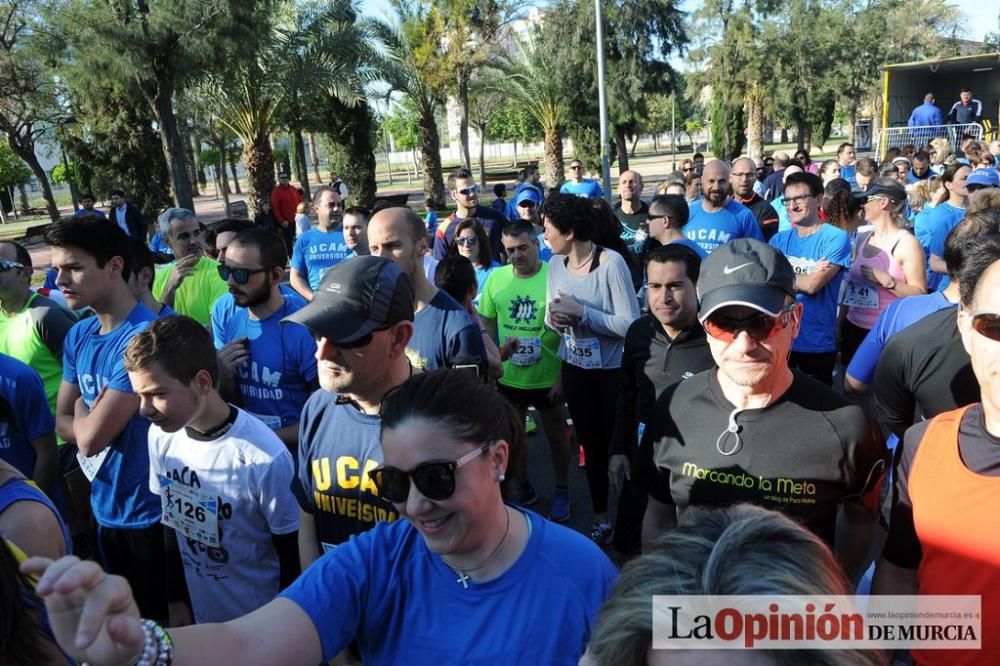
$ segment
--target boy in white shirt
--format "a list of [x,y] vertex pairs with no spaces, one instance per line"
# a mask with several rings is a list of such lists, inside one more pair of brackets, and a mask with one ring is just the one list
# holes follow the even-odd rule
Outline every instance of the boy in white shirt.
[[295,470],[288,450],[277,436],[257,419],[225,402],[217,392],[218,370],[215,349],[209,332],[192,318],[177,316],[158,320],[131,340],[125,354],[125,366],[140,401],[139,413],[153,423],[149,430],[150,490],[160,496],[163,509],[162,522],[176,532],[196,622],[224,622],[246,614],[268,602],[295,579],[299,572],[297,545],[298,508],[290,487]]

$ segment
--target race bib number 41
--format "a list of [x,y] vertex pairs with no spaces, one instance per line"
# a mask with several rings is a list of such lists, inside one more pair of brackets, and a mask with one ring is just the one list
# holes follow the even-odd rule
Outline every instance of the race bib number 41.
[[861,284],[853,282],[848,282],[844,300],[844,305],[867,309],[879,309],[879,295],[876,287],[866,284]]
[[579,338],[566,334],[564,340],[567,352],[567,362],[582,369],[593,369],[600,368],[602,364],[600,345],[598,338]]
[[188,538],[193,539],[211,547],[219,547],[218,512],[218,498],[160,475],[159,479],[161,488],[162,523]]

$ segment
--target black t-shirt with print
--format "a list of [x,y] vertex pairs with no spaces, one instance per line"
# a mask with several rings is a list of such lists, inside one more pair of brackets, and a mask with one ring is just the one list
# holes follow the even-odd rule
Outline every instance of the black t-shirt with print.
[[798,372],[786,393],[766,408],[742,410],[735,415],[739,438],[726,431],[735,407],[724,397],[714,369],[699,374],[668,389],[660,399],[640,449],[651,447],[653,472],[644,474],[651,496],[662,503],[675,505],[680,515],[690,506],[721,507],[743,502],[777,510],[801,522],[829,544],[833,544],[838,506],[842,501],[857,501],[877,483],[885,467],[885,446],[860,407],[851,404],[824,385]]

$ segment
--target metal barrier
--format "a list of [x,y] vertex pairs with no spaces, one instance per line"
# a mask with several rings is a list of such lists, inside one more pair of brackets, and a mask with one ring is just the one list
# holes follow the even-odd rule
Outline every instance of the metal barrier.
[[882,129],[879,133],[876,143],[879,162],[883,160],[887,151],[893,148],[901,149],[908,144],[913,144],[919,149],[925,147],[932,139],[941,137],[946,138],[950,141],[952,150],[958,149],[963,135],[968,134],[978,141],[982,141],[984,136],[983,127],[977,123],[925,126],[911,127],[894,127]]

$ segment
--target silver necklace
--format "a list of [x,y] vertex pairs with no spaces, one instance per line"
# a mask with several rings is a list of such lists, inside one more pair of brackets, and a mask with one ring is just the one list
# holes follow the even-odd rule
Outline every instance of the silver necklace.
[[[742,428],[736,421],[737,414],[743,410],[736,408],[729,414],[727,427],[719,436],[716,443],[717,451],[724,456],[731,456],[737,453],[742,447],[742,441],[739,433]],[[735,438],[735,445],[729,450],[724,449],[723,445],[731,436]]]
[[590,252],[583,262],[577,265],[571,265],[570,267],[574,270],[578,270],[589,263],[593,258],[595,254],[597,245],[591,242],[592,247]]
[[496,558],[502,549],[509,533],[510,523],[510,511],[505,507],[505,512],[507,520],[504,534],[494,551],[484,560],[480,563],[472,567],[458,567],[452,564],[442,555],[442,560],[459,575],[455,582],[462,585],[466,590],[469,587],[468,582],[470,578],[468,573],[474,571],[484,568]]

